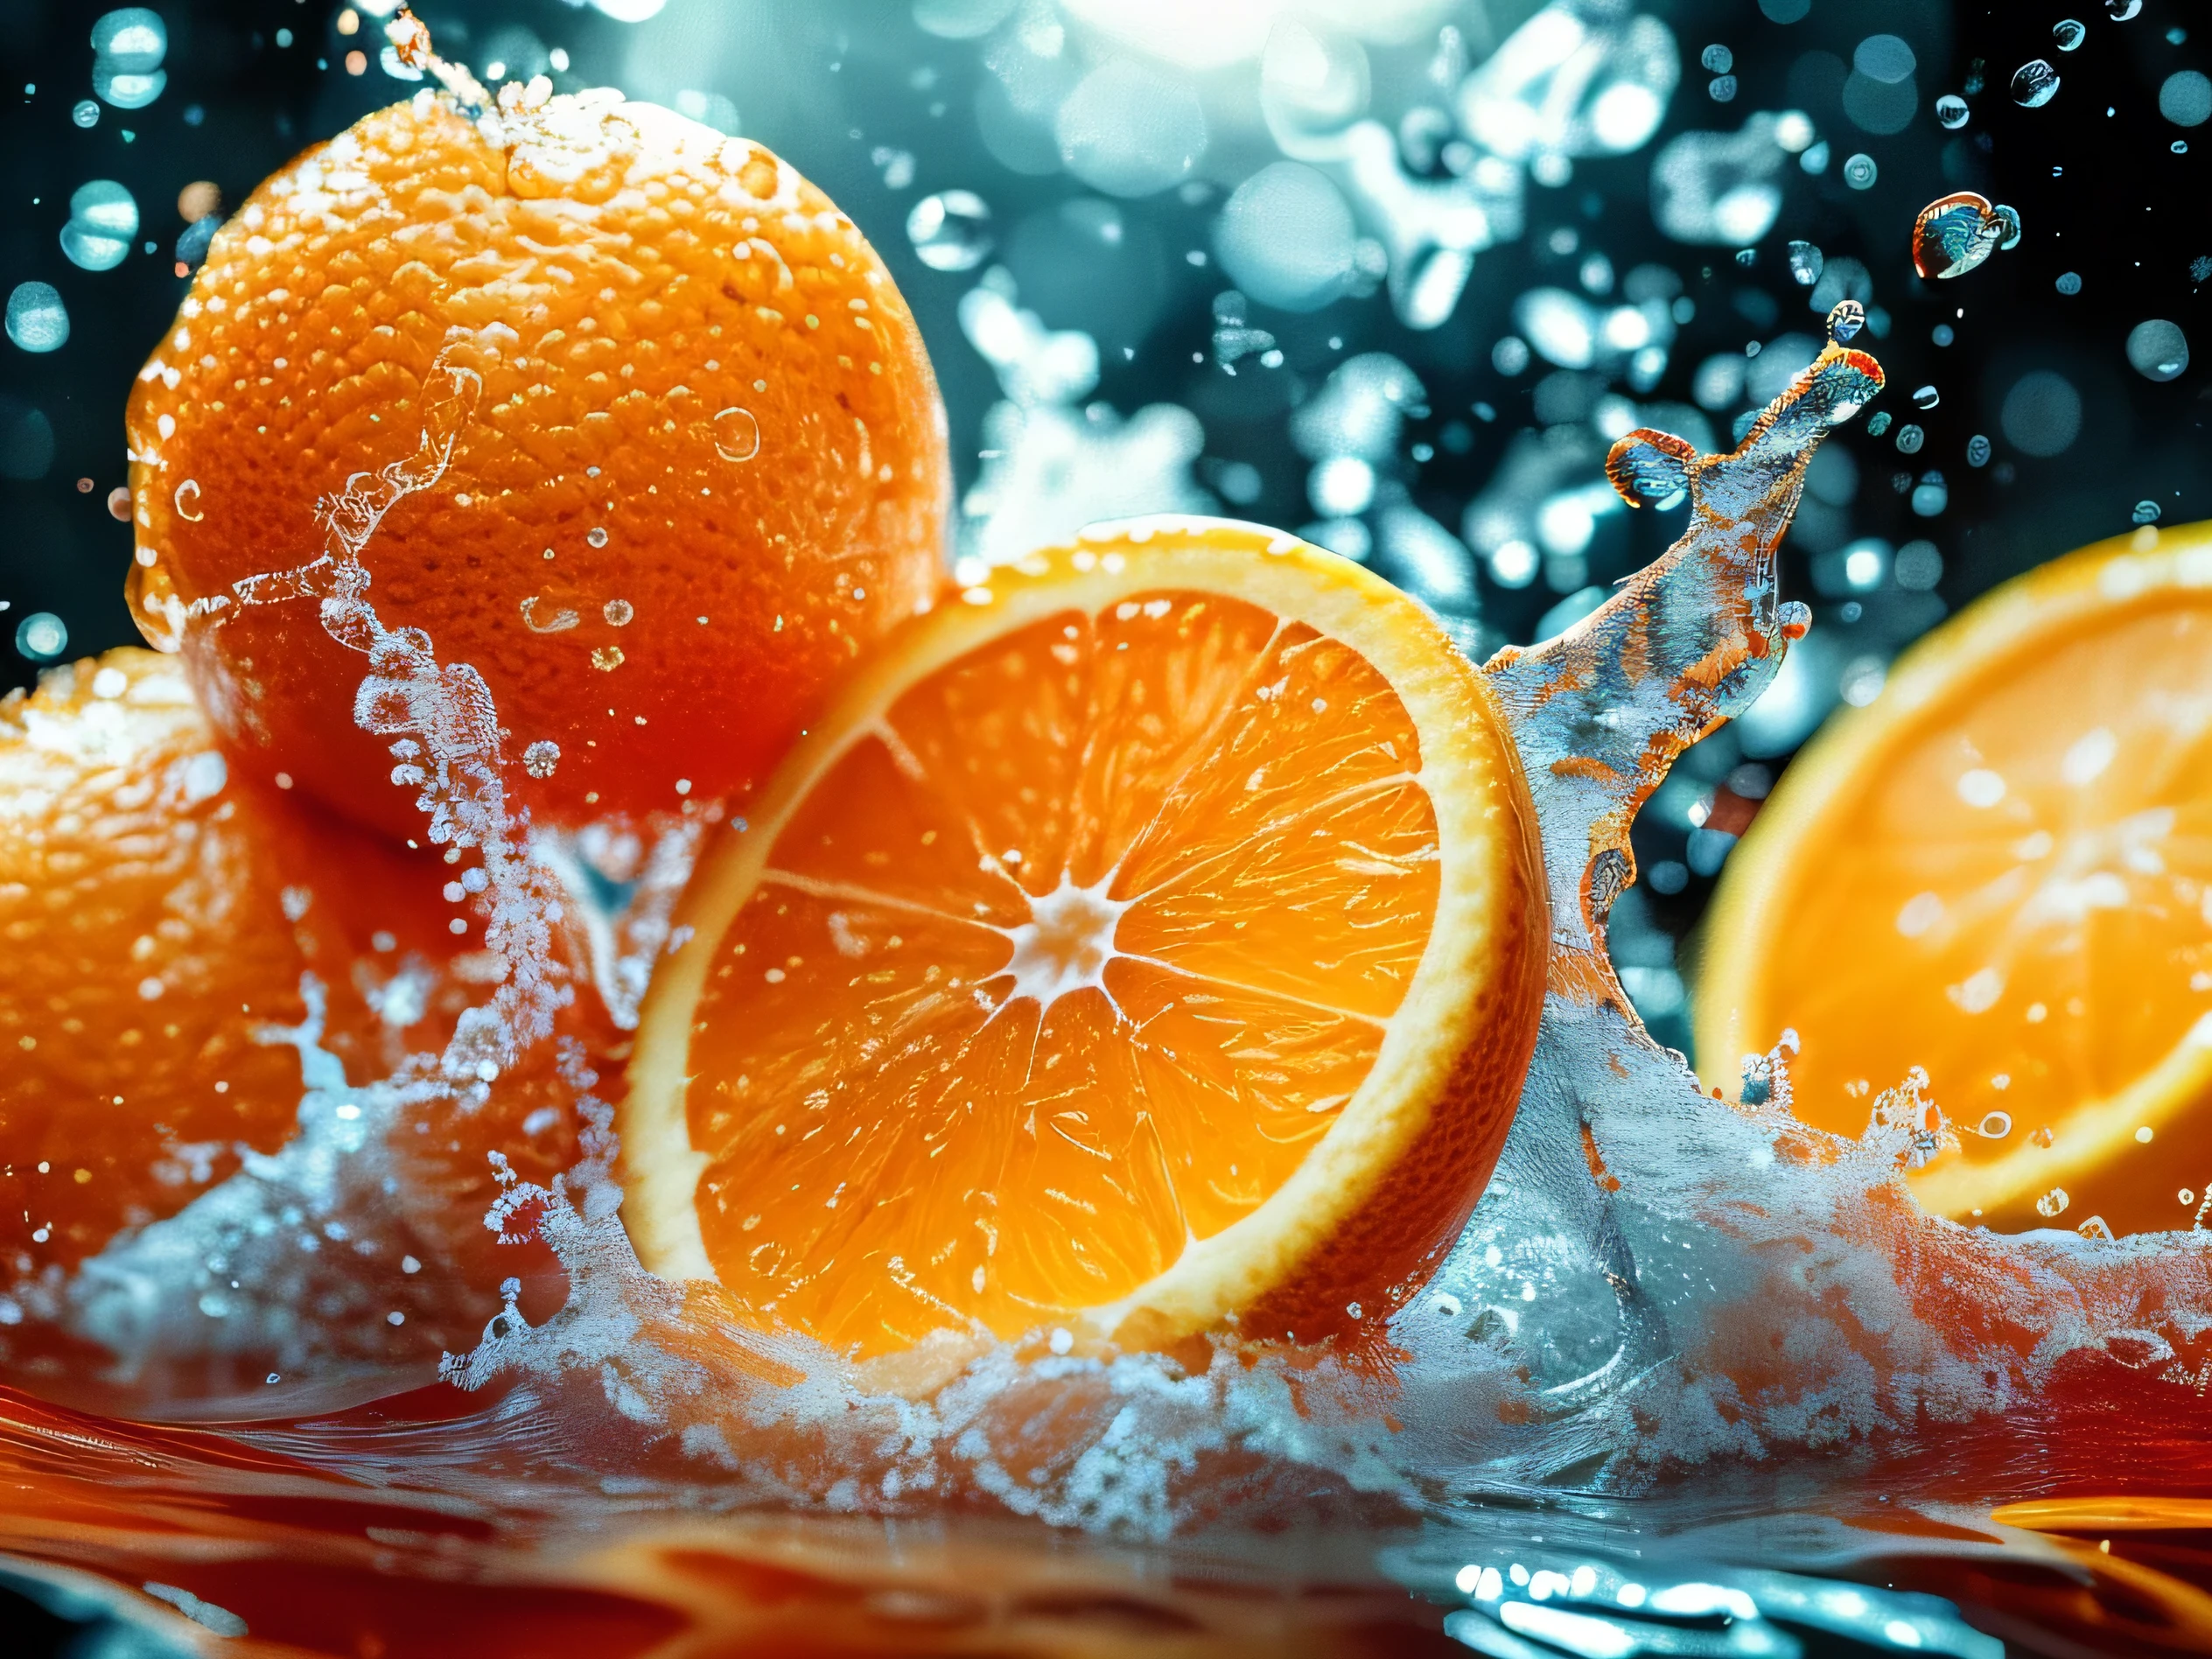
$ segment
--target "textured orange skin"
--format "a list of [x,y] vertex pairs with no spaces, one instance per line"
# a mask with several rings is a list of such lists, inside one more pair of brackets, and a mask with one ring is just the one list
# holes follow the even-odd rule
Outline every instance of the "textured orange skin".
[[[935,590],[949,484],[942,409],[915,323],[872,248],[819,191],[765,150],[651,107],[558,100],[541,113],[508,115],[503,149],[436,95],[375,112],[262,185],[217,237],[172,331],[142,374],[128,411],[137,547],[130,597],[149,640],[184,648],[193,681],[236,757],[263,777],[280,770],[347,816],[405,835],[420,822],[382,747],[352,719],[365,661],[324,634],[312,598],[182,619],[192,601],[226,597],[239,578],[304,566],[324,550],[315,504],[346,480],[413,454],[424,425],[424,381],[443,347],[483,378],[444,480],[392,509],[363,554],[383,624],[425,629],[441,661],[472,663],[490,684],[515,759],[539,739],[559,745],[558,770],[542,781],[511,765],[508,788],[543,822],[677,805],[679,779],[701,798],[743,791],[781,754],[831,674]],[[758,455],[735,463],[745,424],[733,408],[754,417]],[[617,626],[606,608],[620,600],[634,614]]]
[[[168,1216],[240,1167],[239,1145],[272,1153],[292,1137],[303,1088],[298,1054],[256,1034],[305,1018],[300,977],[312,972],[328,990],[324,1043],[355,1084],[390,1074],[408,1054],[439,1047],[458,1008],[485,993],[457,957],[481,948],[480,928],[456,940],[440,888],[450,873],[430,850],[408,853],[304,802],[235,775],[207,793],[215,734],[169,658],[127,648],[48,675],[38,692],[0,700],[0,1280],[70,1272],[122,1230]],[[490,1102],[466,1116],[432,1110],[434,1134],[404,1133],[407,1217],[394,1224],[425,1265],[389,1302],[429,1316],[393,1333],[394,1344],[419,1360],[471,1335],[502,1275],[534,1266],[497,1249],[479,1222],[495,1189],[485,1152],[505,1149],[522,1173],[541,1180],[574,1160],[574,1124],[530,1138],[518,1125],[536,1108],[563,1099],[547,1044],[503,1076]],[[388,1027],[363,996],[410,958],[437,974],[420,1020],[401,1032]],[[17,1365],[44,1353],[40,1386],[53,1384],[52,1354],[71,1346],[32,1321],[10,1329],[0,1357]],[[567,1032],[603,1048],[613,1035],[588,989],[565,1014]],[[91,689],[99,668],[118,669],[129,689],[104,699]],[[360,1270],[400,1278],[396,1252]],[[206,1148],[196,1160],[173,1151],[194,1142]],[[374,949],[378,932],[394,934],[392,949]]]

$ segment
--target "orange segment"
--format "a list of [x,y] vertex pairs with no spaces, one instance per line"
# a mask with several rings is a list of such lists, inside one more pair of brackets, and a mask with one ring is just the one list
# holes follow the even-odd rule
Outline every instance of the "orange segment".
[[2191,1226],[2212,1180],[2212,536],[2194,528],[2090,548],[2000,589],[1921,644],[1869,708],[1842,719],[1795,764],[1732,862],[1717,905],[1699,1000],[1699,1056],[1714,1076],[1790,1025],[1801,1032],[1797,1110],[1811,1122],[1853,1134],[1865,1126],[1869,1096],[1922,1064],[1965,1147],[1914,1177],[1922,1200],[1942,1212],[2008,1228],[2103,1222],[2115,1232]]
[[686,902],[690,941],[657,979],[642,1022],[622,1128],[632,1236],[656,1271],[718,1278],[744,1310],[870,1355],[905,1348],[939,1331],[1019,1334],[1056,1325],[1129,1341],[1169,1341],[1229,1321],[1259,1335],[1315,1338],[1380,1319],[1461,1225],[1494,1163],[1535,1036],[1545,933],[1530,811],[1510,746],[1478,676],[1419,608],[1355,566],[1282,536],[1222,522],[1168,521],[1092,532],[1081,545],[1040,555],[899,634],[788,760],[757,817],[709,853]]

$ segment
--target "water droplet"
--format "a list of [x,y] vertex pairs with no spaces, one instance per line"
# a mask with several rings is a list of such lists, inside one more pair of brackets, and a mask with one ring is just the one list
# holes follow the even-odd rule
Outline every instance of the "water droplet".
[[99,18],[91,32],[90,43],[95,55],[120,69],[142,73],[158,67],[164,58],[168,39],[164,23],[159,14],[150,8],[132,7],[110,10]]
[[2010,90],[2015,103],[2026,108],[2039,108],[2048,103],[2059,89],[2062,79],[2048,60],[2034,59],[2021,66],[2012,78]]
[[524,751],[523,760],[525,770],[530,777],[540,780],[551,776],[557,766],[561,752],[557,745],[550,740],[540,739],[530,744]]
[[1866,314],[1863,303],[1855,298],[1845,298],[1837,302],[1830,311],[1827,320],[1827,330],[1830,340],[1838,346],[1848,345],[1866,326]]
[[603,527],[595,526],[587,532],[585,539],[588,544],[594,549],[605,548],[609,539],[607,530]]
[[1954,94],[1947,94],[1938,99],[1934,108],[1940,124],[1947,129],[1956,130],[1966,124],[1970,116],[1970,107],[1963,97]]
[[2154,382],[2169,382],[2180,376],[2189,366],[2189,350],[2183,331],[2173,322],[2162,319],[2148,319],[2138,325],[2129,335],[2126,345],[2127,360],[2138,374]]
[[2009,220],[1985,198],[1974,192],[1959,192],[1934,200],[1921,211],[1913,231],[1912,247],[1916,270],[1923,278],[1950,279],[1966,274],[1982,264],[2010,234],[2017,235],[2017,215]]
[[1917,453],[1924,444],[1925,432],[1919,425],[1908,423],[1898,430],[1894,445],[1900,453],[1909,455]]
[[2140,12],[2142,0],[2105,0],[2105,8],[2110,18],[2114,21],[2122,22],[2132,20]]
[[1992,211],[2004,226],[2004,232],[1997,245],[1999,251],[2009,251],[2018,246],[2024,234],[2021,220],[2017,210],[2007,205],[1999,203],[1994,206]]
[[1823,252],[1817,246],[1805,241],[1793,241],[1788,244],[1788,262],[1791,276],[1799,285],[1810,287],[1817,282],[1826,262]]
[[2212,119],[2212,79],[2195,70],[2181,70],[2168,75],[2160,86],[2157,104],[2161,116],[2174,125],[2193,129]]
[[760,448],[760,430],[757,419],[750,411],[741,407],[733,406],[724,410],[713,417],[712,426],[717,451],[724,459],[735,463],[749,461],[758,454]]
[[70,218],[60,233],[60,245],[72,263],[89,271],[104,271],[120,264],[130,253],[139,229],[139,215],[133,196],[120,182],[95,179],[78,187],[70,199]]
[[2054,1218],[2064,1211],[2070,1203],[2070,1195],[2062,1187],[2054,1187],[2037,1199],[2035,1205],[2038,1213],[2047,1218]]
[[96,125],[100,117],[100,106],[95,100],[85,99],[77,102],[73,108],[72,119],[74,124],[80,129],[88,129]]
[[60,294],[52,285],[41,282],[31,281],[19,284],[10,291],[5,312],[5,328],[9,339],[22,350],[32,353],[46,353],[60,347],[69,338],[69,318]]
[[1987,1114],[1976,1127],[1976,1133],[1987,1139],[2001,1139],[2009,1136],[2012,1128],[2012,1119],[2009,1114],[2001,1110],[1994,1110]]
[[1726,74],[1733,68],[1732,51],[1725,44],[1712,44],[1704,48],[1700,58],[1701,66],[1708,72],[1714,74]]
[[2061,295],[2069,297],[2080,294],[2082,285],[2082,279],[2077,272],[2068,271],[2062,274],[2055,281],[2054,287]]
[[195,480],[186,479],[177,486],[173,497],[174,508],[178,516],[189,522],[200,522],[204,515],[200,507],[201,487]]
[[619,668],[624,661],[624,654],[619,646],[609,646],[595,648],[591,654],[593,667],[601,671],[611,672]]
[[1880,33],[1862,38],[1853,52],[1853,69],[1881,85],[1898,85],[1910,79],[1917,66],[1916,54],[1905,38],[1892,33]]
[[68,632],[61,619],[51,612],[38,612],[25,617],[17,628],[15,637],[16,648],[24,657],[38,662],[52,661],[62,655],[68,648]]
[[1978,434],[1970,438],[1965,452],[1970,466],[1978,468],[1987,464],[1992,456],[1993,447],[1990,439],[1985,436]]
[[2077,20],[2068,18],[2061,21],[2053,27],[2054,46],[2061,52],[2073,52],[2080,46],[2086,36],[2086,28]]
[[1735,262],[1740,267],[1749,268],[1755,264],[1757,256],[1755,248],[1747,248],[1738,250],[1735,256]]
[[1880,437],[1888,430],[1893,417],[1886,411],[1879,411],[1869,418],[1866,429],[1870,436]]
[[1931,384],[1922,386],[1913,392],[1913,401],[1917,408],[1923,410],[1930,410],[1938,406],[1942,397],[1937,388]]
[[[1948,482],[1940,472],[1932,470],[1924,474],[1910,493],[1910,507],[1917,516],[1931,518],[1940,515],[1948,507]],[[1898,561],[1900,586],[1908,588],[1912,585],[1907,579],[1905,553],[1914,543],[1900,551]],[[1940,556],[1934,556],[1932,576],[1925,585],[1932,588],[1935,584],[1933,578],[1941,576]],[[1929,553],[1934,555],[1933,544],[1928,544]]]
[[1734,75],[1723,75],[1713,78],[1709,83],[1708,94],[1712,101],[1724,103],[1732,102],[1739,92],[1739,80]]
[[1864,152],[1858,152],[1848,158],[1843,165],[1842,175],[1847,185],[1853,189],[1865,190],[1872,186],[1879,176],[1878,165],[1872,158]]
[[990,209],[980,197],[968,191],[956,189],[934,193],[918,201],[909,214],[906,231],[918,257],[931,269],[942,271],[965,271],[981,263],[996,245],[989,229]]
[[2156,522],[2161,515],[2161,510],[2158,503],[2146,499],[2137,502],[2132,511],[2132,522],[2138,525],[2146,525]]
[[631,602],[619,598],[606,602],[602,610],[603,618],[609,625],[618,627],[626,626],[634,618],[634,609]]
[[92,78],[93,89],[99,99],[116,108],[128,110],[142,108],[154,102],[166,88],[166,72],[158,68],[144,74],[118,69],[110,62],[96,61]]

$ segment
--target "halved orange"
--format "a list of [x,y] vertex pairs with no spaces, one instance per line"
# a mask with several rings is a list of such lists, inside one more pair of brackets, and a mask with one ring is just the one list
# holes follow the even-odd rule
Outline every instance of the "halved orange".
[[1794,1069],[1799,1115],[1833,1130],[1863,1130],[1872,1095],[1921,1064],[1964,1145],[1914,1177],[1921,1200],[1936,1211],[2006,1228],[2103,1223],[2115,1233],[2193,1225],[2212,1186],[2212,526],[2106,542],[2048,565],[1988,595],[1903,657],[1873,704],[1839,719],[1794,763],[1730,863],[1710,924],[1698,1005],[1698,1057],[1711,1082],[1794,1026],[1803,1046]]
[[940,1333],[1166,1347],[1217,1326],[1306,1341],[1372,1326],[1407,1293],[1460,1228],[1494,1166],[1535,1040],[1547,933],[1532,812],[1512,746],[1480,676],[1424,609],[1359,567],[1284,535],[1224,522],[1167,519],[1105,527],[1004,570],[892,637],[788,759],[750,825],[731,825],[704,859],[678,920],[689,939],[659,972],[642,1018],[621,1124],[629,1231],[648,1268],[718,1282],[746,1315],[866,1356],[900,1351]]

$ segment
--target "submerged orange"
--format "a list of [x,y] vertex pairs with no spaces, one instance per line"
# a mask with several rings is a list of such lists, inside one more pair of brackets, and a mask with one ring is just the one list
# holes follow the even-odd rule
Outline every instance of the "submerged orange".
[[319,511],[347,482],[412,457],[452,368],[476,377],[444,477],[389,508],[362,555],[384,625],[425,630],[440,661],[473,664],[488,683],[518,760],[509,792],[557,821],[659,808],[739,790],[766,775],[831,676],[935,591],[949,486],[942,412],[915,322],[873,248],[822,193],[767,150],[610,92],[543,98],[514,88],[480,121],[430,91],[368,116],[262,184],[217,235],[172,327],[141,374],[128,414],[137,549],[130,598],[149,640],[178,648],[233,755],[260,778],[281,772],[345,815],[404,835],[416,820],[382,745],[354,724],[363,660],[324,634],[313,597],[241,606],[234,583],[308,565],[326,550]]
[[1279,534],[1219,522],[1166,520],[1099,528],[1006,570],[892,638],[816,721],[747,823],[730,826],[702,861],[643,1017],[621,1122],[628,1228],[649,1268],[718,1282],[742,1311],[870,1356],[946,1334],[1166,1346],[1216,1327],[1306,1341],[1376,1326],[1456,1236],[1496,1160],[1536,1037],[1547,937],[1532,813],[1513,747],[1480,676],[1424,610],[1358,566]]
[[2212,1193],[2212,529],[2194,526],[2104,543],[2042,567],[1985,597],[1902,657],[1877,700],[1838,719],[1793,764],[1730,862],[1712,913],[1698,1002],[1699,1060],[1714,1081],[1788,1026],[1800,1032],[1796,1109],[1809,1122],[1848,1133],[1865,1129],[1872,1096],[1921,1065],[1964,1144],[1913,1177],[1922,1200],[1942,1213],[2009,1229],[2055,1225],[2120,1233],[2201,1224]]

